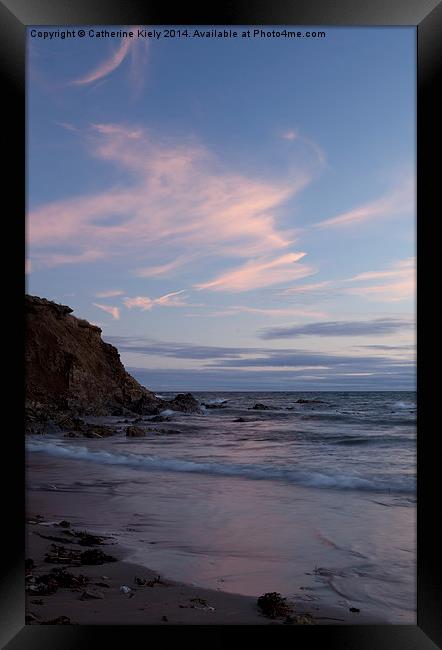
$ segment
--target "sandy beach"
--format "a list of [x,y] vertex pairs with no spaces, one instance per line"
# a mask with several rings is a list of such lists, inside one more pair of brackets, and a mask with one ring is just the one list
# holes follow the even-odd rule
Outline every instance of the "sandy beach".
[[[80,545],[73,534],[74,528],[59,526],[71,522],[52,522],[39,513],[28,517],[26,553],[28,566],[27,571],[26,624],[141,625],[255,625],[282,624],[287,625],[322,624],[365,624],[376,623],[370,617],[359,612],[352,612],[316,604],[306,607],[306,603],[287,601],[290,612],[276,617],[264,615],[258,606],[256,598],[196,587],[174,581],[142,566],[125,561],[126,551],[115,539],[106,539],[103,544],[87,546]],[[54,549],[62,547],[69,554],[97,548],[116,561],[95,565],[49,562],[44,559],[48,556],[53,557]],[[48,582],[44,577],[55,576],[53,586],[62,574],[76,584],[69,587],[52,587],[55,591],[48,595]]]

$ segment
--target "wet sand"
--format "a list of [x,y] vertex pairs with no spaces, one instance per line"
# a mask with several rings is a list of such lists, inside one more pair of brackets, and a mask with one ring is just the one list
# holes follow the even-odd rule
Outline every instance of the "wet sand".
[[[58,564],[45,562],[45,557],[55,542],[46,537],[67,538],[63,546],[69,550],[84,550],[88,548],[71,542],[57,522],[45,521],[41,513],[28,517],[27,530],[27,557],[32,559],[35,566],[28,574],[36,579],[51,572],[55,568],[64,568],[75,576],[84,575],[88,580],[87,585],[77,588],[60,588],[54,593],[46,596],[27,590],[26,599],[27,624],[46,624],[61,617],[68,617],[70,624],[98,625],[209,625],[328,624],[376,624],[370,617],[360,613],[348,612],[317,604],[306,607],[306,603],[295,603],[289,600],[293,612],[287,617],[270,618],[262,614],[255,598],[197,587],[169,580],[154,571],[125,561],[125,549],[109,538],[104,545],[97,547],[106,554],[117,558],[116,562],[93,565],[73,566],[68,563]],[[137,585],[136,577],[151,584]]]
[[[71,624],[100,625],[253,625],[284,624],[360,625],[380,624],[379,617],[375,618],[362,611],[350,611],[349,607],[332,607],[321,601],[287,600],[293,609],[288,620],[286,616],[270,618],[261,612],[256,597],[222,591],[222,587],[211,589],[171,580],[163,566],[159,582],[154,582],[159,573],[153,564],[151,568],[129,561],[134,554],[115,533],[102,525],[103,511],[107,500],[91,491],[80,493],[47,489],[43,491],[30,488],[27,495],[27,530],[26,557],[32,559],[35,565],[29,575],[37,581],[28,582],[28,587],[38,583],[39,576],[50,574],[52,569],[65,567],[70,574],[87,576],[88,582],[85,586],[73,588],[58,588],[54,594],[44,595],[28,590],[26,610],[29,624],[41,624],[66,616]],[[93,565],[74,566],[68,562],[59,564],[45,561],[45,554],[51,553],[52,543],[77,552],[96,548],[116,558],[116,562]],[[77,539],[65,532],[70,531],[89,531],[101,535],[110,535],[101,546],[80,546]],[[32,462],[28,468],[28,486],[32,486]],[[66,530],[58,525],[64,519],[72,524]],[[260,593],[279,590],[266,585]],[[136,583],[136,577],[152,585]],[[110,509],[106,514],[108,520],[113,518]],[[46,537],[54,537],[65,541],[50,540]],[[37,479],[42,478],[41,467]]]

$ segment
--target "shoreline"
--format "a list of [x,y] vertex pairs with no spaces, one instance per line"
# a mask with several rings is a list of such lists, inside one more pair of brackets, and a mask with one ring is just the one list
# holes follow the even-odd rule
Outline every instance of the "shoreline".
[[[97,545],[80,546],[76,540],[64,531],[73,529],[60,527],[59,522],[55,522],[38,513],[33,515],[28,512],[26,528],[26,559],[32,559],[34,566],[28,573],[26,599],[26,624],[133,625],[266,625],[270,624],[357,625],[380,624],[368,615],[334,608],[317,602],[310,604],[286,599],[291,608],[290,614],[270,618],[261,612],[254,597],[208,589],[171,580],[155,571],[126,560],[130,552],[114,538]],[[97,549],[114,557],[117,561],[94,565],[45,562],[45,555],[54,548],[51,544],[60,544],[46,538],[67,539],[62,547],[75,552]],[[59,587],[54,593],[48,594],[29,590],[29,586],[37,590],[40,576],[47,576],[62,568],[76,578],[83,575],[87,580],[84,585],[72,587]],[[93,527],[88,527],[86,532],[94,534]]]

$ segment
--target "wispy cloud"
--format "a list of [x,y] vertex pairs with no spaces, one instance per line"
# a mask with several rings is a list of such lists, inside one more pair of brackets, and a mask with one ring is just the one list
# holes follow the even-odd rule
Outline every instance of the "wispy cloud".
[[124,292],[120,290],[106,290],[108,291],[103,291],[95,293],[95,296],[99,298],[103,298],[116,297],[122,295]]
[[290,287],[280,292],[280,296],[294,296],[298,299],[312,294],[315,298],[327,299],[341,295],[349,294],[364,297],[371,301],[388,302],[396,302],[412,298],[416,290],[416,261],[414,256],[403,260],[393,262],[385,269],[374,271],[365,271],[348,278],[323,281],[316,283],[307,283]]
[[93,303],[94,306],[104,311],[105,312],[110,314],[114,319],[119,320],[120,316],[120,310],[118,307],[114,306],[105,305],[96,303]]
[[320,291],[330,287],[334,283],[331,281],[323,281],[316,283],[309,283],[290,287],[281,292],[281,295],[299,294]]
[[405,368],[389,368],[384,366],[364,373],[342,373],[336,370],[320,371],[294,372],[293,368],[276,370],[270,369],[237,368],[169,369],[151,368],[147,369],[128,367],[129,371],[143,384],[155,390],[194,391],[205,391],[209,385],[213,390],[226,391],[236,390],[241,391],[260,391],[264,385],[270,390],[299,391],[312,390],[341,391],[350,390],[414,390],[416,382],[414,370]]
[[378,218],[385,218],[401,214],[413,214],[415,205],[415,186],[414,179],[406,175],[393,189],[379,198],[369,202],[365,203],[345,212],[341,213],[336,216],[319,222],[313,226],[321,228],[347,227],[357,225],[364,222]]
[[134,274],[139,277],[151,277],[166,276],[170,275],[179,268],[193,259],[191,255],[182,255],[169,262],[162,264],[140,268],[135,270]]
[[[310,173],[301,169],[273,182],[256,179],[223,169],[219,161],[202,145],[191,139],[159,141],[142,128],[112,124],[93,124],[89,129],[87,140],[92,155],[130,173],[132,179],[126,188],[113,187],[103,192],[47,203],[32,211],[28,218],[28,240],[34,252],[57,246],[76,247],[79,262],[84,251],[92,247],[106,257],[127,257],[135,272],[142,275],[170,273],[186,261],[204,256],[250,259],[265,255],[269,258],[269,273],[274,262],[271,256],[288,249],[294,242],[294,231],[280,228],[277,221],[277,213],[287,201],[295,196],[311,179]],[[293,270],[287,279],[298,276]],[[287,268],[292,264],[286,256]]]
[[138,91],[140,90],[144,79],[144,71],[146,59],[148,43],[147,39],[129,38],[122,38],[119,47],[111,53],[108,57],[92,70],[79,78],[70,82],[70,85],[88,85],[106,77],[114,71],[121,65],[129,54],[131,58],[131,64],[130,77],[134,88]]
[[239,267],[221,274],[213,280],[195,286],[199,289],[207,289],[217,291],[242,292],[265,287],[300,278],[313,274],[315,271],[312,267],[296,263],[306,255],[306,253],[300,252],[298,253],[288,253],[273,259],[262,259],[250,261]]
[[[223,310],[209,312],[205,312],[203,316],[211,316],[216,317],[223,316],[236,315],[242,313],[247,313],[269,317],[291,316],[324,318],[328,314],[323,311],[295,308],[259,308],[247,306],[230,306]],[[201,314],[195,314],[195,316],[200,315]]]
[[216,365],[221,366],[250,367],[262,366],[283,367],[287,366],[304,368],[308,367],[326,369],[337,365],[343,369],[364,372],[386,365],[397,364],[401,367],[413,361],[400,360],[387,356],[382,357],[352,354],[334,354],[309,350],[292,348],[244,347],[215,346],[176,342],[167,342],[139,337],[117,336],[111,336],[105,338],[120,350],[147,356],[154,356],[210,362],[211,366]]
[[404,319],[390,318],[383,318],[365,321],[337,321],[310,323],[299,325],[271,328],[263,330],[260,338],[269,339],[294,338],[300,336],[315,336],[330,337],[343,336],[347,337],[358,336],[388,335],[404,329],[409,329],[413,327],[413,322]]
[[326,164],[326,157],[323,149],[319,146],[317,142],[311,139],[304,136],[297,130],[290,129],[281,133],[281,138],[288,141],[292,142],[297,141],[302,143],[308,146],[313,152],[321,166]]
[[174,291],[154,299],[143,296],[137,296],[133,298],[127,297],[122,301],[128,309],[138,308],[143,311],[149,311],[156,306],[175,307],[188,306],[183,296],[184,290]]
[[405,300],[414,297],[416,290],[416,279],[415,258],[411,257],[392,264],[389,268],[381,271],[365,272],[359,274],[348,280],[350,282],[354,282],[358,283],[373,280],[379,280],[374,284],[370,284],[363,286],[352,287],[345,289],[346,293],[384,302],[393,302]]
[[[329,390],[344,389],[356,390],[388,388],[414,389],[415,371],[414,359],[398,359],[387,355],[329,354],[322,352],[290,348],[284,349],[210,346],[162,341],[132,337],[106,337],[107,341],[117,346],[124,356],[132,361],[127,365],[139,364],[137,370],[130,368],[137,378],[154,388],[167,387],[172,390],[179,388],[205,390],[209,384],[214,389],[260,390],[263,385],[276,389],[306,390],[306,381],[310,389],[320,388]],[[155,368],[155,358],[176,359],[177,365],[187,361],[192,367],[164,368]],[[151,357],[146,360],[150,370],[141,368],[144,357]]]
[[51,268],[68,264],[78,264],[91,263],[104,258],[106,252],[98,250],[85,250],[78,253],[54,253],[50,252],[40,253],[36,253],[33,257],[38,264],[42,266]]

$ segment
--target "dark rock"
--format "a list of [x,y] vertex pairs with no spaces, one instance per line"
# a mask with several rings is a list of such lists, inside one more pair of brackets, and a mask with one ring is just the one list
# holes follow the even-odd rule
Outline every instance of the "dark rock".
[[63,520],[57,524],[56,525],[60,526],[58,527],[66,528],[66,529],[71,527],[71,523],[70,522],[66,520]]
[[38,297],[27,295],[25,299],[26,315],[26,343],[25,358],[26,380],[25,429],[27,434],[40,434],[67,430],[67,435],[79,433],[88,437],[98,438],[113,434],[113,429],[86,425],[78,416],[85,415],[159,415],[161,411],[169,408],[176,411],[201,413],[198,402],[190,393],[177,395],[173,400],[167,401],[156,397],[154,393],[141,386],[124,368],[116,348],[102,340],[100,328],[72,315],[72,309]]
[[145,578],[135,577],[134,580],[135,583],[140,586],[154,587],[156,585],[165,585],[166,583],[162,580],[160,575],[159,575],[154,578],[155,579],[149,580]]
[[87,425],[83,431],[82,435],[89,438],[99,438],[108,437],[114,435],[115,431],[113,427],[101,425]]
[[268,592],[258,598],[257,603],[264,615],[273,618],[284,616],[285,617],[291,614],[292,608],[287,602],[286,598],[281,597],[281,594],[276,592]]
[[191,393],[187,393],[185,394],[180,394],[176,395],[174,399],[166,403],[167,404],[166,408],[185,412],[189,412],[200,413],[201,411],[200,406],[197,400],[193,397]]
[[115,557],[108,555],[97,549],[88,550],[80,554],[80,563],[88,565],[96,565],[105,563],[110,562],[116,562],[117,560]]
[[354,607],[350,607],[349,610],[351,612],[355,613],[359,613],[360,611],[360,609]]
[[313,403],[322,403],[320,404],[326,403],[322,401],[317,399],[299,399],[295,402],[298,403],[302,404]]
[[109,562],[113,562],[117,561],[115,557],[104,554],[101,550],[93,549],[82,552],[75,550],[69,550],[62,546],[58,546],[55,544],[51,544],[50,552],[45,555],[45,562],[59,564],[84,565],[97,565]]
[[35,564],[32,558],[27,558],[25,561],[25,570],[26,572],[30,572],[35,568]]
[[48,575],[44,576],[40,576],[39,580],[43,582],[54,581],[56,582],[58,588],[77,588],[81,587],[85,585],[89,582],[89,578],[81,574],[77,576],[69,572],[64,568],[53,568]]
[[292,624],[301,625],[309,625],[313,623],[313,618],[308,614],[304,614],[306,615],[287,615],[283,623],[283,624],[288,625],[294,625]]
[[26,348],[25,355],[26,377],[26,410],[27,430],[39,430],[45,422],[53,418],[56,422],[63,413],[74,417],[81,414],[109,414],[119,408],[140,413],[157,411],[164,403],[143,387],[125,371],[116,348],[101,340],[101,329],[73,316],[71,308],[40,298],[28,295],[25,299],[26,315]]
[[105,543],[103,537],[96,535],[90,533],[86,531],[73,531],[73,533],[78,540],[79,545],[88,546],[101,545]]
[[171,418],[166,416],[156,415],[150,419],[150,422],[154,423],[158,423],[167,422],[171,421]]
[[273,408],[269,406],[261,403],[256,403],[254,406],[249,409],[250,410],[270,410]]
[[208,604],[206,600],[201,598],[191,598],[190,601],[191,602],[205,606],[209,605]]
[[143,437],[146,435],[144,430],[138,427],[132,426],[130,426],[126,428],[126,436],[129,437]]
[[167,622],[168,622],[168,620],[167,616],[163,615],[161,619],[162,621]]
[[234,422],[239,422],[241,423],[246,422],[248,421],[244,418],[240,417],[236,419],[235,418]]
[[37,532],[35,534],[41,537],[42,538],[47,539],[51,541],[63,544],[67,542],[66,538],[56,536],[52,535],[45,535],[41,533]]

